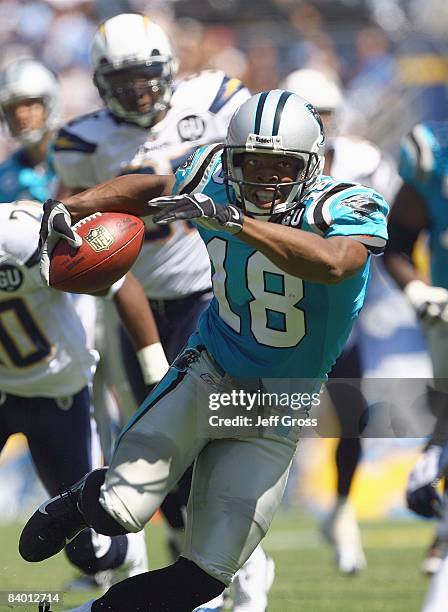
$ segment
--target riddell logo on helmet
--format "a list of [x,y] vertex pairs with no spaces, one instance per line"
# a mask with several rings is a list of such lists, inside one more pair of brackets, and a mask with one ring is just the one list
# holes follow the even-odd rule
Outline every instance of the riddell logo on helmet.
[[282,146],[281,136],[277,135],[278,136],[263,136],[251,133],[248,137],[246,145],[247,149],[248,148],[256,146],[260,146],[273,147],[274,149],[281,148]]
[[273,142],[273,138],[271,137],[264,137],[255,135],[255,141],[261,144],[272,144]]

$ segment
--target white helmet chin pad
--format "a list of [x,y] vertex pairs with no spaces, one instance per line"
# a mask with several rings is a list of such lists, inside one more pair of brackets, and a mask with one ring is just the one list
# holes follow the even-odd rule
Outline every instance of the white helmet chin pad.
[[[269,220],[272,216],[288,211],[303,199],[321,175],[325,143],[323,125],[317,112],[311,104],[293,93],[280,90],[273,90],[255,95],[241,105],[230,121],[223,154],[223,167],[225,182],[238,203],[246,213],[260,220]],[[241,166],[241,158],[243,153],[282,155],[301,161],[300,167],[294,180],[290,183],[250,183],[244,178]],[[248,199],[246,190],[256,186],[273,189],[272,206],[264,210]]]

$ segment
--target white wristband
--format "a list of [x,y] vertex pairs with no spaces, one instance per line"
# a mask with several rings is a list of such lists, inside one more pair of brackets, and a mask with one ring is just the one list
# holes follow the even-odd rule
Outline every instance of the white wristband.
[[144,380],[147,385],[151,385],[160,381],[169,369],[169,365],[166,358],[163,348],[160,342],[141,348],[137,353],[136,352]]
[[405,286],[403,290],[410,303],[417,309],[423,304],[427,301],[428,291],[429,286],[424,282],[420,280],[416,279],[411,281]]

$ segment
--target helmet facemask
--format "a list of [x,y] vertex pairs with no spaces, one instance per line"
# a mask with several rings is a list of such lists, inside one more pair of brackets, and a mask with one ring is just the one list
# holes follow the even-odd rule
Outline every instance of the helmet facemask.
[[[288,211],[304,198],[321,174],[323,163],[323,158],[314,152],[298,150],[286,150],[281,148],[281,137],[273,137],[276,141],[272,147],[254,146],[250,141],[250,136],[246,147],[230,146],[225,146],[223,153],[223,166],[224,178],[229,197],[248,215],[262,221],[267,221],[273,216]],[[294,181],[265,183],[256,181],[250,181],[245,178],[242,163],[246,154],[257,154],[274,155],[278,157],[284,156],[291,159],[296,167],[294,172],[295,176]],[[260,207],[260,202],[256,203],[252,195],[255,191],[264,190],[273,192],[270,207]]]
[[324,129],[319,115],[310,103],[290,92],[281,90],[271,90],[256,94],[247,100],[236,110],[229,123],[223,156],[223,173],[229,197],[249,215],[260,220],[268,221],[273,215],[282,214],[298,205],[314,186],[322,173],[325,142]]
[[167,109],[172,95],[172,84],[173,74],[171,60],[158,57],[152,60],[137,62],[122,62],[117,67],[105,62],[96,69],[94,76],[94,81],[105,104],[112,113],[119,118],[142,127],[150,127],[155,123],[159,114]]

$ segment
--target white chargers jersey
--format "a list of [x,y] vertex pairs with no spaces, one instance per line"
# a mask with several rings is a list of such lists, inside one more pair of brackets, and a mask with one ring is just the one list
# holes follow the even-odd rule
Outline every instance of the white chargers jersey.
[[0,391],[23,397],[61,397],[75,394],[91,381],[96,363],[96,352],[87,350],[85,331],[76,313],[71,295],[46,287],[43,283],[39,272],[38,239],[43,206],[34,201],[18,201],[10,204],[0,204]]
[[[228,123],[235,110],[251,95],[238,79],[228,77],[221,71],[205,71],[178,82],[175,87],[168,112],[161,121],[149,129],[140,127],[117,119],[106,109],[75,119],[60,130],[54,144],[54,166],[63,183],[69,188],[86,188],[122,174],[133,173],[170,174],[180,166],[194,149],[203,144],[223,141],[226,135]],[[196,229],[183,222],[175,223],[164,226],[156,226],[148,219],[145,242],[140,255],[132,270],[144,287],[146,294],[153,299],[174,299],[211,288],[209,257]]]
[[374,189],[384,196],[387,202],[391,202],[401,182],[393,160],[384,155],[375,145],[365,140],[353,137],[340,136],[331,139],[329,148],[333,150],[333,157],[329,175],[341,181],[356,182]]

